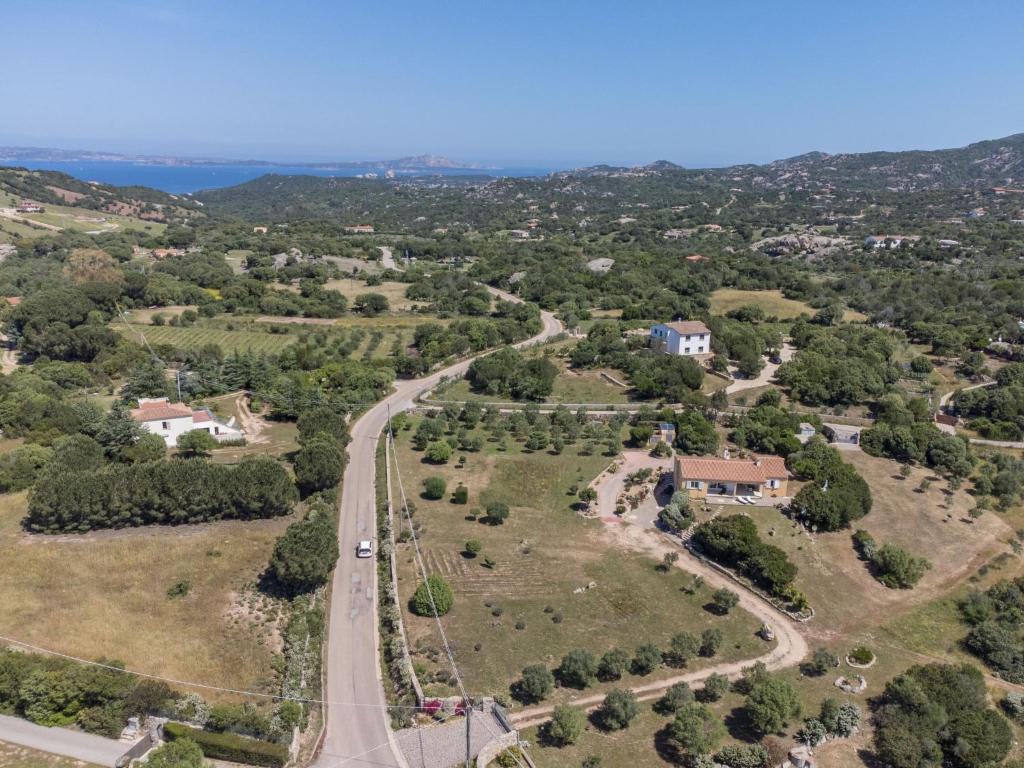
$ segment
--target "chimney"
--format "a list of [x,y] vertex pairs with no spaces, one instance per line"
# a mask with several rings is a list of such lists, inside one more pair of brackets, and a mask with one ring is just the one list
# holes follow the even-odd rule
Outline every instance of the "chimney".
[[756,458],[754,461],[754,466],[756,467],[760,467],[762,463],[760,458]]

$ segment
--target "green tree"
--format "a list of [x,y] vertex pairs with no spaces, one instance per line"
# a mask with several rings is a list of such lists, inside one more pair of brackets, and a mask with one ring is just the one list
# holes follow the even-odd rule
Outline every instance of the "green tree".
[[346,462],[346,454],[335,440],[325,437],[318,437],[310,440],[299,450],[294,462],[294,469],[298,486],[306,494],[335,487],[340,482]]
[[319,405],[307,409],[300,412],[296,424],[299,433],[298,442],[302,444],[321,436],[326,436],[336,441],[339,445],[344,446],[349,442],[349,431],[343,413],[339,413],[336,409],[326,405]]
[[305,519],[291,524],[276,542],[270,561],[270,569],[277,582],[291,592],[296,593],[311,591],[327,583],[339,555],[337,532],[334,522],[332,505],[325,501],[312,506]]
[[694,694],[689,685],[684,682],[672,684],[655,704],[655,710],[661,714],[666,715],[671,715],[678,711],[685,705],[694,701]]
[[746,707],[747,714],[754,728],[764,734],[768,734],[781,732],[787,724],[800,715],[802,708],[800,700],[795,690],[789,681],[779,678],[770,677],[755,684],[748,695]]
[[425,455],[428,461],[435,464],[446,464],[450,459],[452,455],[452,448],[447,442],[441,441],[430,443],[426,448]]
[[705,703],[691,702],[684,705],[677,711],[674,719],[668,728],[671,737],[689,758],[711,754],[719,745],[726,733],[725,727],[721,720]]
[[679,414],[676,421],[676,432],[675,445],[681,452],[697,455],[713,455],[717,453],[719,441],[718,434],[713,423],[706,418],[698,410],[690,410]]
[[645,676],[650,674],[662,664],[662,654],[659,648],[651,643],[647,643],[637,647],[631,664],[631,671],[637,675]]
[[597,672],[598,678],[605,681],[616,680],[621,678],[628,668],[630,659],[627,652],[618,648],[612,648],[603,654],[598,665]]
[[554,677],[550,670],[544,665],[533,665],[523,668],[521,678],[516,687],[515,693],[518,698],[525,703],[538,702],[547,697],[554,688]]
[[714,657],[718,652],[722,645],[724,638],[722,631],[716,628],[709,628],[704,630],[701,635],[699,651],[699,655],[706,658]]
[[411,607],[414,613],[419,616],[429,617],[434,615],[435,607],[438,616],[447,614],[455,602],[451,586],[439,574],[430,574],[425,582],[421,582],[413,594]]
[[446,494],[447,484],[444,478],[437,476],[431,476],[424,479],[423,483],[424,487],[423,494],[425,498],[435,500],[443,498]]
[[387,297],[381,294],[372,292],[357,295],[353,305],[353,309],[363,315],[369,317],[375,317],[382,313],[387,311],[390,307]]
[[718,701],[729,689],[729,679],[722,674],[712,673],[705,680],[703,688],[698,693],[698,698],[703,701],[708,702]]
[[546,736],[552,743],[558,746],[566,746],[574,744],[582,733],[586,723],[585,715],[581,709],[567,704],[556,705],[553,712],[552,718],[547,727]]
[[560,682],[566,686],[581,689],[588,687],[594,680],[597,669],[597,663],[593,654],[588,651],[575,649],[568,652],[562,659],[555,673]]
[[687,632],[676,633],[671,639],[668,657],[674,666],[684,666],[698,654],[700,646],[700,641],[694,634]]
[[485,522],[491,525],[502,525],[509,516],[510,511],[507,504],[500,502],[493,502],[487,505],[486,510]]
[[218,444],[215,438],[205,429],[195,429],[187,432],[179,436],[176,443],[179,453],[187,457],[207,456],[216,448]]
[[608,731],[615,731],[625,729],[639,713],[639,707],[634,694],[630,691],[619,689],[612,689],[606,696],[603,702],[597,711],[596,718],[602,729]]
[[712,604],[715,611],[721,615],[726,615],[738,604],[739,600],[738,594],[724,587],[714,591],[712,594]]

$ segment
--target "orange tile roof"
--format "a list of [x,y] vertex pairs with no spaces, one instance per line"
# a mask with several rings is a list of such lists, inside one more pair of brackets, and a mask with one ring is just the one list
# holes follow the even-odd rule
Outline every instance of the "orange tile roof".
[[146,402],[141,404],[139,408],[130,410],[134,420],[143,422],[188,417],[194,416],[192,409],[185,405],[169,403],[165,398],[154,402]]
[[728,459],[713,457],[676,456],[676,466],[680,476],[686,479],[754,483],[763,483],[770,479],[788,478],[788,473],[783,458],[776,456],[760,456],[753,459]]
[[675,322],[664,323],[665,326],[681,334],[706,334],[711,332],[704,323],[700,321],[677,321]]

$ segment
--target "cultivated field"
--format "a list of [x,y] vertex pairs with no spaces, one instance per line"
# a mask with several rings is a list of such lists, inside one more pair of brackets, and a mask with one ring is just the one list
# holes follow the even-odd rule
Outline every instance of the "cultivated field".
[[[133,670],[226,687],[266,690],[272,677],[271,655],[278,641],[267,616],[241,597],[266,565],[276,537],[282,533],[290,519],[140,529],[51,537],[25,535],[19,525],[27,507],[25,493],[0,495],[0,582],[3,586],[3,599],[0,603],[0,634],[50,649],[89,659],[116,658]],[[190,582],[190,590],[184,598],[168,599],[167,590],[181,580]]]
[[191,326],[155,326],[142,323],[158,313],[169,315],[178,307],[136,311],[139,322],[133,322],[130,331],[120,319],[110,325],[113,329],[141,345],[143,335],[153,345],[167,344],[182,349],[195,348],[215,343],[226,353],[249,350],[260,353],[279,354],[291,344],[302,342],[331,347],[352,359],[384,359],[412,344],[416,326],[425,322],[446,322],[434,318],[415,315],[370,317],[350,316],[334,319],[271,316],[241,317],[222,316],[210,319],[201,318]]
[[[702,587],[691,595],[684,590],[693,580],[679,569],[661,574],[655,561],[618,548],[602,522],[581,519],[571,508],[570,485],[586,483],[609,464],[609,457],[577,455],[578,446],[568,446],[562,455],[522,452],[514,440],[505,454],[490,444],[479,454],[468,453],[463,469],[456,466],[458,451],[449,466],[428,465],[410,446],[410,432],[401,432],[398,437],[402,481],[416,507],[415,518],[424,528],[421,545],[429,569],[444,576],[452,585],[457,602],[444,623],[456,649],[456,659],[471,691],[508,696],[508,688],[524,666],[538,662],[555,667],[563,654],[574,648],[585,648],[599,654],[616,645],[631,653],[640,643],[653,642],[666,649],[673,633],[718,627],[726,634],[722,650],[714,662],[754,657],[767,649],[753,634],[759,626],[749,615],[736,611],[724,618],[705,611],[711,591]],[[406,614],[415,663],[429,674],[444,667],[438,654],[439,643],[433,621]],[[423,478],[433,475],[445,477],[450,491],[461,481],[469,488],[469,502],[466,506],[420,498]],[[399,545],[400,596],[405,604],[418,583],[410,545]],[[511,516],[503,526],[491,526],[468,518],[494,500],[509,504]],[[482,553],[473,559],[461,554],[468,538],[482,542]],[[635,684],[642,679],[628,674],[620,684]],[[655,675],[663,677],[679,672],[662,667]],[[426,687],[439,693],[449,689],[435,683]],[[571,695],[569,689],[555,693],[555,700]],[[494,568],[484,567],[484,557],[493,558]],[[703,667],[710,662],[702,659],[690,665]]]

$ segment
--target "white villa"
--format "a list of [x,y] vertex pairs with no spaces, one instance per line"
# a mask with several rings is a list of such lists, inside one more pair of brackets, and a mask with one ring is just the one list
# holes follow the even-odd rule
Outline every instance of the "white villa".
[[209,409],[205,408],[194,410],[188,406],[180,403],[170,403],[167,398],[139,398],[139,407],[131,411],[132,417],[147,431],[161,436],[169,446],[174,447],[181,435],[194,430],[205,430],[219,442],[238,440],[244,437],[242,431],[234,425],[235,421],[233,417],[226,423],[217,419]]
[[676,321],[653,326],[650,331],[651,346],[668,354],[691,356],[711,355],[711,332],[702,321]]

